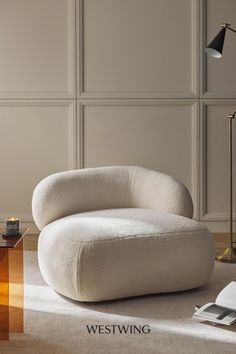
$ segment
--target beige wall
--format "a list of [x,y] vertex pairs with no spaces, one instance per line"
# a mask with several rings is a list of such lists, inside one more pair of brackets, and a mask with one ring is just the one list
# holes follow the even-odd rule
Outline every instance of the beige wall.
[[[195,207],[195,218],[207,224],[212,231],[224,231],[228,230],[227,159],[227,114],[236,109],[236,53],[233,33],[227,33],[224,55],[221,61],[206,58],[204,54],[205,45],[219,29],[219,23],[226,21],[235,25],[236,0],[39,0],[0,0],[0,159],[1,163],[0,192],[1,197],[0,214],[2,219],[15,214],[34,230],[31,213],[31,195],[36,184],[44,177],[54,172],[76,168],[120,164],[140,165],[168,173],[183,181],[191,191]],[[236,177],[234,184],[236,192]]]

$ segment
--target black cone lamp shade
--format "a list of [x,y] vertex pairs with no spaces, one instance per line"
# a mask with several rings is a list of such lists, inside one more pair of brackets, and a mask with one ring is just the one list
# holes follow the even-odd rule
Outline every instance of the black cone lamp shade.
[[226,30],[226,29],[224,26],[219,32],[209,45],[207,46],[206,51],[209,55],[215,58],[221,58],[222,56],[223,49],[225,36]]

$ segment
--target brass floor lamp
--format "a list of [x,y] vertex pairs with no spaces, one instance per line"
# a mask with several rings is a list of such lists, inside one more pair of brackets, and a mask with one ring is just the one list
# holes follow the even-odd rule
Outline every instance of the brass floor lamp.
[[[236,111],[232,114],[228,115],[229,123],[229,173],[230,195],[230,247],[226,248],[222,253],[215,257],[217,261],[231,263],[236,263],[236,249],[234,246],[236,243],[233,238],[233,138],[232,125],[236,115]],[[230,27],[231,25],[227,23],[223,23],[221,26],[222,28],[220,31],[208,46],[207,45],[206,51],[209,55],[215,58],[221,58],[223,50],[225,35],[227,29],[231,31],[236,33],[236,30]]]

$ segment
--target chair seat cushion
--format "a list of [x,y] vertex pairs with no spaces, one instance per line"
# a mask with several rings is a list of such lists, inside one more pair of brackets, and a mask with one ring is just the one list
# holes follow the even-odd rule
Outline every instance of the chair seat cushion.
[[146,294],[179,291],[201,286],[207,282],[213,270],[214,258],[212,237],[207,229],[200,223],[178,215],[163,213],[148,209],[128,208],[93,211],[76,214],[61,218],[45,226],[40,235],[38,251],[40,269],[45,280],[54,290],[72,299],[83,301],[99,301]]

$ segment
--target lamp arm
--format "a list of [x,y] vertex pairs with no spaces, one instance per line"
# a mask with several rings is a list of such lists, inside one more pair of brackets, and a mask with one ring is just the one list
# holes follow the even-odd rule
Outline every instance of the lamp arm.
[[222,23],[221,26],[222,28],[226,28],[231,31],[235,33],[236,33],[236,29],[231,28],[231,24],[227,23]]
[[226,28],[235,33],[236,33],[236,30],[230,27],[228,27]]

